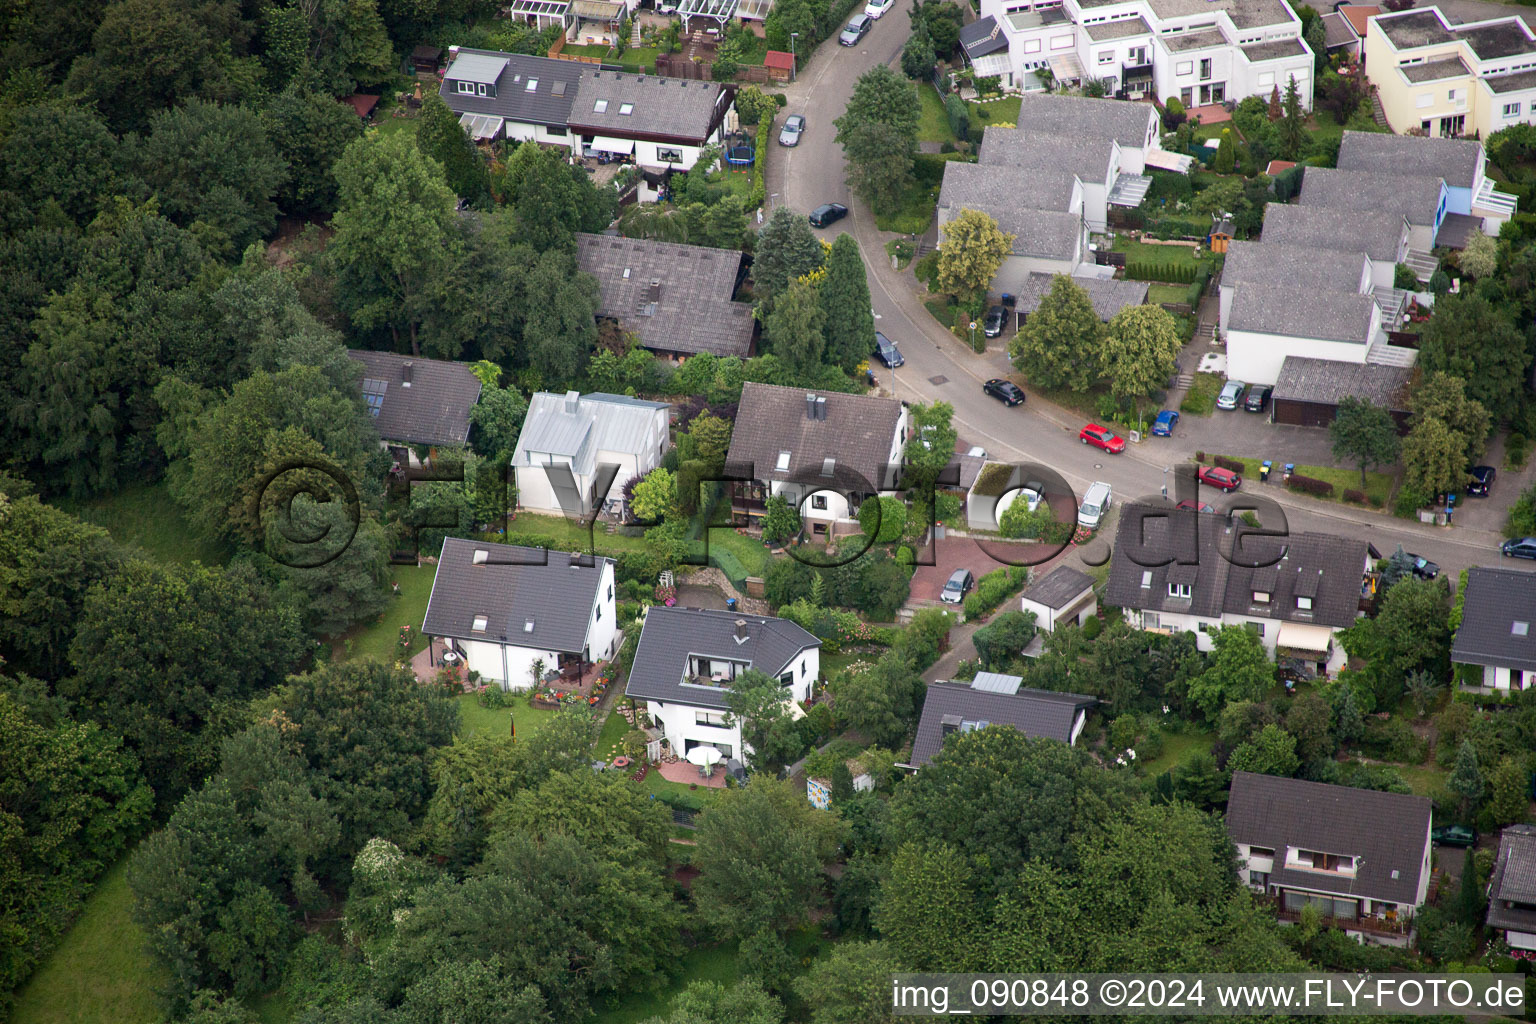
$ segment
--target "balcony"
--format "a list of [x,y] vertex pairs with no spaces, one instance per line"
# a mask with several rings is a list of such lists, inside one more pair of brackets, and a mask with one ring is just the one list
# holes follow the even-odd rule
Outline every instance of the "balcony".
[[[1320,921],[1324,926],[1376,935],[1401,937],[1409,934],[1412,929],[1411,917],[1394,919],[1369,917],[1365,918],[1323,917]],[[1285,910],[1279,907],[1278,901],[1265,900],[1276,907],[1277,920],[1294,923],[1299,922],[1301,912]]]

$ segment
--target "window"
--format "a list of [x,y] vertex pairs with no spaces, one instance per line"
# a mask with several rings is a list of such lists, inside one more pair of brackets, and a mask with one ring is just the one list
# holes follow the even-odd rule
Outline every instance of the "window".
[[488,616],[480,615],[473,618],[472,631],[479,632],[484,632],[488,624]]
[[1097,60],[1100,65],[1108,65],[1114,63],[1115,56],[1113,50],[1107,50],[1098,54]]
[[728,727],[727,715],[723,713],[696,711],[695,716],[696,725],[718,727]]
[[1173,598],[1188,599],[1191,597],[1191,585],[1186,583],[1168,583],[1168,596]]
[[1249,870],[1248,879],[1250,886],[1263,887],[1267,885],[1268,873],[1253,870]]
[[1447,97],[1448,102],[1455,102],[1458,98],[1459,89],[1452,88],[1448,90]]
[[781,451],[778,456],[776,463],[776,471],[788,471],[790,464],[791,452],[787,451]]
[[669,148],[657,148],[657,157],[660,162],[679,164],[683,162],[683,152],[681,149]]
[[632,115],[633,109],[633,103],[622,103],[618,112],[622,116],[628,116]]
[[602,616],[602,604],[597,604],[596,609],[594,621],[600,621]]
[[1270,603],[1271,597],[1269,592],[1257,590],[1253,592],[1253,602],[1265,604]]
[[1261,638],[1265,635],[1265,624],[1260,622],[1254,622],[1250,621],[1243,624],[1257,636]]
[[791,687],[794,682],[794,674],[792,670],[784,673],[779,676],[779,681],[782,687]]
[[1264,857],[1273,858],[1275,849],[1256,846],[1250,846],[1249,851],[1250,857]]
[[595,101],[593,109],[595,113],[603,113],[607,111],[608,101],[605,99],[600,99]]
[[1177,63],[1175,70],[1176,75],[1187,75],[1193,72],[1193,61],[1183,61]]
[[611,601],[614,597],[614,589],[612,585],[610,585],[607,591],[607,599]]
[[489,86],[483,83],[479,83],[477,86],[477,95],[483,97],[488,95],[489,91]]
[[806,675],[808,670],[808,666],[806,662],[802,661],[800,666],[801,670],[800,674],[803,679]]
[[1200,60],[1200,64],[1199,77],[1202,81],[1210,79],[1212,72],[1212,60],[1208,58]]
[[1193,98],[1193,89],[1187,87],[1180,90],[1181,101],[1186,108],[1192,104]]
[[568,130],[562,126],[552,126],[546,128],[547,134],[551,136],[564,137],[568,135]]
[[1141,589],[1150,589],[1151,587],[1153,575],[1151,570],[1143,570],[1141,577]]
[[1503,117],[1514,117],[1519,115],[1521,111],[1521,103],[1516,102],[1514,103],[1507,103],[1503,105]]
[[1147,52],[1145,47],[1134,47],[1129,50],[1128,59],[1129,63],[1133,65],[1143,65],[1148,63]]
[[1160,613],[1147,611],[1142,613],[1142,625],[1144,629],[1153,630],[1161,628]]
[[1529,622],[1517,620],[1512,622],[1511,631],[1511,635],[1524,637],[1529,635]]
[[1225,102],[1225,83],[1217,83],[1212,85],[1211,90],[1211,102],[1218,104]]
[[536,91],[539,79],[535,78],[528,78],[525,88],[525,91],[530,92]]
[[471,82],[460,81],[456,83],[456,91],[461,94],[473,94],[475,90],[475,84]]
[[1024,52],[1029,53],[1038,53],[1041,49],[1041,41],[1038,39],[1025,40],[1024,47]]
[[1416,107],[1420,109],[1428,108],[1434,105],[1433,95],[1429,93],[1424,93],[1416,97]]
[[384,394],[388,384],[384,381],[375,379],[364,379],[362,389],[366,405],[370,415],[376,418],[381,410]]
[[828,507],[827,495],[818,493],[812,496],[812,508],[818,510],[826,510]]
[[1297,596],[1297,606],[1299,610],[1308,611],[1312,610],[1313,606],[1313,598],[1304,596]]

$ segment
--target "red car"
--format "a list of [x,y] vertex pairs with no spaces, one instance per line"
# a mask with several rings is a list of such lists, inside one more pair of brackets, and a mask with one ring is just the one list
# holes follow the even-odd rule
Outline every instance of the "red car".
[[1201,466],[1197,472],[1197,478],[1202,483],[1226,492],[1234,491],[1240,487],[1242,482],[1242,476],[1225,468]]
[[1126,441],[1109,430],[1096,424],[1089,424],[1080,429],[1079,440],[1085,444],[1091,444],[1107,452],[1114,453],[1123,452],[1126,446]]

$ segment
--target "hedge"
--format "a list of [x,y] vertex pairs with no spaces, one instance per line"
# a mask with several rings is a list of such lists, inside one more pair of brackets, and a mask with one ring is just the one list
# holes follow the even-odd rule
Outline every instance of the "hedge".
[[1221,456],[1216,456],[1213,461],[1215,466],[1241,474],[1246,468],[1244,463],[1240,461]]
[[1356,489],[1346,489],[1343,493],[1343,501],[1360,504],[1366,504],[1368,500],[1366,493]]
[[752,184],[747,203],[747,211],[754,210],[763,205],[766,199],[765,170],[765,162],[771,137],[772,118],[763,118],[758,126],[752,174]]
[[966,619],[971,622],[994,610],[1028,581],[1029,573],[1028,568],[1011,566],[998,569],[984,575],[978,580],[976,590],[965,598],[963,606]]
[[1332,483],[1314,478],[1293,474],[1287,481],[1288,488],[1321,497],[1330,498],[1334,495],[1334,487]]
[[1126,277],[1130,279],[1174,283],[1200,283],[1203,290],[1203,282],[1200,278],[1201,271],[1208,279],[1209,271],[1205,268],[1199,268],[1186,264],[1172,264],[1138,262],[1126,264]]
[[1197,306],[1212,275],[1210,263],[1202,263],[1186,295],[1186,303],[1193,308]]

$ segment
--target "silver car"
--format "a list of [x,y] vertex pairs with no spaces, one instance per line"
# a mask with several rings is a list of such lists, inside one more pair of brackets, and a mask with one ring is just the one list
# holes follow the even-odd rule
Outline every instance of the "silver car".
[[839,44],[845,46],[856,46],[874,23],[868,15],[861,13],[853,16],[842,31],[839,37]]
[[1235,410],[1242,399],[1247,386],[1245,382],[1229,379],[1222,389],[1216,401],[1216,408],[1224,410]]
[[786,147],[793,147],[797,145],[805,128],[805,118],[801,115],[796,114],[788,117],[785,122],[778,137],[779,145]]

